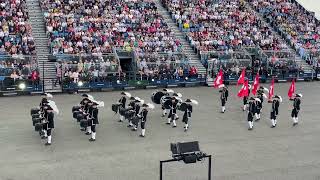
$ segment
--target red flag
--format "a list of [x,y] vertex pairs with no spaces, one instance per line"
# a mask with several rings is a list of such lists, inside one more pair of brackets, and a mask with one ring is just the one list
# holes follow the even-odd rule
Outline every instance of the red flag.
[[269,98],[268,98],[270,102],[274,94],[274,78],[272,78],[272,80],[269,91]]
[[245,80],[245,67],[242,71],[237,83],[237,85],[244,84]]
[[246,80],[243,85],[241,89],[240,89],[238,93],[238,97],[242,98],[241,97],[249,96],[249,87],[248,80]]
[[293,79],[290,87],[288,91],[288,98],[289,96],[290,100],[295,92],[295,80]]
[[253,95],[256,95],[257,91],[259,87],[259,73],[257,73],[255,79],[254,80],[253,87],[252,91]]
[[221,69],[218,74],[218,75],[214,81],[214,88],[218,88],[219,86],[223,84],[223,73],[222,69]]

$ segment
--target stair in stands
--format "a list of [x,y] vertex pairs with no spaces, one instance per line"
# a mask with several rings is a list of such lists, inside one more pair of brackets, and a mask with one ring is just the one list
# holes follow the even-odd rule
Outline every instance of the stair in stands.
[[202,64],[200,60],[200,57],[198,56],[190,45],[190,44],[186,39],[186,37],[184,33],[180,31],[176,23],[174,22],[169,13],[162,5],[160,0],[157,0],[155,1],[159,14],[161,14],[171,30],[172,31],[174,32],[176,38],[178,38],[181,43],[183,47],[183,51],[184,51],[188,59],[190,64],[196,66],[196,67],[198,70],[198,74],[206,75],[206,69]]
[[38,62],[38,64],[40,72],[40,76],[43,81],[44,79],[44,83],[45,91],[61,91],[61,87],[54,87],[53,84],[53,79],[54,81],[56,75],[55,66],[54,62],[50,62],[48,61],[48,57],[50,53],[50,51],[48,47],[48,39],[46,33],[46,28],[43,14],[40,5],[39,0],[26,0],[26,4],[27,4],[30,22],[30,23],[32,27],[32,34],[35,42]]

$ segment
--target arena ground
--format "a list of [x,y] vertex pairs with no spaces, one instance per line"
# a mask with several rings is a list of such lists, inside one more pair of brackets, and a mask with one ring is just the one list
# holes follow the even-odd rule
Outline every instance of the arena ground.
[[[119,99],[119,92],[91,93],[99,100],[105,101],[106,107],[100,110],[100,123],[97,134],[97,141],[93,143],[88,141],[89,137],[80,132],[78,125],[72,118],[71,107],[80,101],[80,95],[55,95],[54,99],[61,111],[56,120],[56,127],[53,137],[53,145],[49,147],[44,146],[44,142],[33,129],[30,114],[30,108],[39,104],[40,96],[9,97],[0,99],[0,112],[1,116],[0,127],[0,180],[38,180],[42,179],[93,180],[101,179],[106,180],[154,180],[159,179],[159,160],[170,159],[169,143],[174,142],[198,140],[203,151],[214,156],[213,167],[214,180],[320,180],[320,138],[319,107],[320,102],[319,89],[319,82],[313,83],[296,83],[296,90],[305,94],[302,100],[301,123],[296,127],[292,127],[292,122],[290,117],[292,102],[289,102],[286,96],[289,84],[276,84],[275,90],[285,98],[280,107],[280,116],[277,128],[271,130],[269,118],[270,104],[265,104],[261,121],[256,123],[253,131],[247,131],[246,115],[240,108],[242,101],[235,97],[239,87],[229,86],[231,96],[228,102],[226,115],[219,113],[220,109],[219,95],[216,90],[206,87],[175,89],[180,92],[186,97],[192,97],[200,102],[199,106],[195,107],[189,133],[184,133],[181,121],[178,122],[178,128],[174,129],[165,124],[165,119],[160,117],[160,107],[149,113],[149,119],[145,138],[138,137],[139,132],[132,132],[123,124],[117,122],[118,118],[111,110],[110,105]],[[176,167],[172,165],[165,167],[165,180],[206,179],[205,169],[207,165],[201,164],[197,167],[185,166],[181,163],[176,163]],[[150,101],[150,94],[155,90],[137,90],[130,93]]]

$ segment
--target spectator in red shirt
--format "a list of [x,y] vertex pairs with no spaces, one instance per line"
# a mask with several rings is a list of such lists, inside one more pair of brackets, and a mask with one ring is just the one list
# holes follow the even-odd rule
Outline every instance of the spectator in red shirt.
[[195,66],[192,66],[189,71],[189,77],[193,78],[191,77],[193,77],[197,78],[198,76],[198,71]]
[[40,81],[39,72],[37,70],[33,70],[31,74],[31,78],[33,86],[34,85],[39,85],[39,79]]

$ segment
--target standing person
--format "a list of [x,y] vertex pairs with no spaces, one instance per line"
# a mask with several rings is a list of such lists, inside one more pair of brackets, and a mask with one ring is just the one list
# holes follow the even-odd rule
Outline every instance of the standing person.
[[267,97],[265,93],[263,92],[265,91],[269,92],[269,90],[268,89],[261,86],[257,92],[257,98],[261,101],[256,101],[256,112],[255,117],[256,115],[256,120],[254,121],[259,121],[261,118],[261,111],[263,107],[264,98],[268,99],[267,98]]
[[[134,110],[136,106],[135,107],[136,101],[137,100],[133,97],[131,97],[130,100],[131,100],[128,105],[129,109],[130,108],[133,112]],[[132,118],[128,118],[129,124],[127,127],[130,127],[128,128],[133,127]]]
[[299,125],[298,124],[298,115],[300,110],[301,100],[300,98],[302,97],[302,94],[296,94],[294,99],[292,100],[293,102],[293,107],[292,111],[291,116],[293,120],[293,126]]
[[148,109],[146,108],[149,108],[153,109],[154,107],[154,105],[152,104],[143,104],[142,106],[142,110],[139,114],[138,117],[141,118],[141,122],[140,124],[141,128],[141,132],[140,137],[145,137],[145,131],[146,133],[145,126],[145,125],[147,121]]
[[189,122],[191,119],[191,115],[193,111],[193,107],[192,104],[196,104],[197,106],[198,102],[195,100],[191,99],[187,99],[185,102],[187,105],[185,110],[184,113],[182,121],[183,122],[185,123],[184,131],[186,132],[188,130],[189,126]]
[[[131,94],[126,92],[122,92],[121,95],[122,95],[118,102],[119,102],[120,106],[119,106],[118,110],[119,112],[121,108],[124,109],[126,108],[126,96],[130,98],[131,96]],[[120,114],[120,118],[119,122],[123,122],[125,118],[124,116],[119,113]]]
[[46,104],[44,108],[46,112],[46,118],[45,116],[46,122],[46,126],[45,128],[47,132],[47,139],[46,146],[51,145],[52,141],[52,131],[54,128],[54,113],[55,111],[58,115],[59,113],[59,111],[54,101],[49,100],[47,106]]
[[[47,115],[47,111],[44,110],[44,108],[47,104],[48,106],[49,101],[48,100],[49,98],[53,98],[53,95],[49,93],[44,93],[43,95],[42,93],[43,97],[39,105],[40,110],[41,114],[42,117],[46,117]],[[38,133],[40,134],[40,135],[42,139],[46,139],[47,137],[47,133],[46,129],[44,129]]]
[[96,140],[96,125],[98,125],[99,124],[98,113],[99,112],[98,107],[102,107],[104,106],[104,102],[93,101],[92,106],[92,110],[90,115],[90,119],[89,120],[91,125],[91,129],[92,133],[91,134],[91,139],[90,137],[89,141],[91,141],[91,142]]
[[86,128],[86,133],[84,134],[88,135],[91,135],[92,131],[91,130],[92,123],[91,118],[92,120],[93,105],[94,101],[93,103],[94,100],[93,99],[89,101],[88,104],[88,110],[85,115],[86,119],[87,117],[88,122],[88,126]]
[[132,131],[137,131],[139,121],[138,120],[138,116],[140,112],[140,104],[138,103],[144,104],[144,100],[140,99],[139,97],[135,97],[136,101],[135,102],[134,109],[135,113],[134,111],[134,116],[133,118],[134,122],[132,124],[133,128],[132,126]]
[[54,85],[55,87],[57,84],[58,82],[60,86],[61,85],[62,75],[62,65],[60,64],[59,63],[56,67],[56,79]]
[[282,102],[282,100],[281,96],[280,96],[277,95],[273,97],[272,106],[271,112],[270,115],[271,122],[272,124],[271,128],[275,128],[277,124],[277,117],[279,113],[279,110],[280,102]]
[[252,96],[249,100],[248,113],[247,119],[248,121],[249,126],[248,130],[252,130],[253,128],[253,118],[256,110],[255,110],[256,108],[254,100],[255,102],[255,100]]
[[[170,89],[163,89],[164,96],[170,96],[169,92],[170,93],[174,93],[174,91]],[[165,117],[167,114],[168,109],[166,109],[166,108],[162,103],[161,109],[162,107],[162,117]]]
[[226,109],[225,107],[229,93],[227,88],[224,84],[222,87],[223,89],[218,92],[222,93],[220,95],[222,109],[221,107],[221,113],[225,113]]
[[172,127],[174,128],[177,127],[176,122],[176,117],[177,107],[178,101],[174,95],[171,100],[172,101],[169,101],[170,112],[169,113],[168,118],[168,122],[166,124],[170,125],[172,121],[173,125]]

